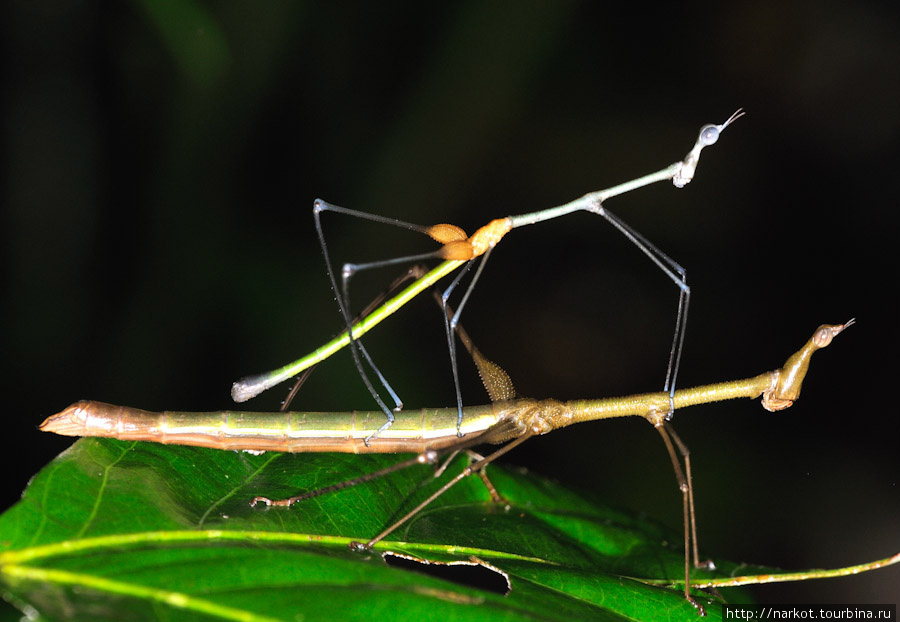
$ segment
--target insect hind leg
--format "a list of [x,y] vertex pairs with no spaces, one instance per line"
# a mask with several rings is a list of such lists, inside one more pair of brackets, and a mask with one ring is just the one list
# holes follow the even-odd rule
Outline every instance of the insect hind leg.
[[[402,400],[390,384],[360,340],[354,333],[353,327],[354,323],[350,309],[350,282],[353,276],[360,271],[403,263],[410,263],[441,256],[441,249],[433,252],[375,262],[358,264],[348,263],[342,267],[340,288],[331,259],[321,221],[321,213],[330,212],[357,217],[384,224],[390,224],[432,236],[429,228],[386,217],[370,214],[333,205],[319,199],[314,202],[313,214],[318,238],[324,257],[328,274],[342,317],[347,328],[350,349],[354,364],[367,389],[386,418],[386,422],[378,429],[365,439],[366,444],[390,427],[394,419],[394,412],[401,410],[403,406]],[[394,404],[393,410],[388,406],[373,382],[367,367],[375,376]]]
[[686,270],[642,235],[603,206],[601,202],[596,202],[587,210],[604,218],[642,252],[679,288],[678,307],[674,332],[668,360],[664,387],[663,391],[669,394],[669,410],[664,417],[669,420],[674,416],[674,395],[685,335],[690,297],[690,288],[687,283]]

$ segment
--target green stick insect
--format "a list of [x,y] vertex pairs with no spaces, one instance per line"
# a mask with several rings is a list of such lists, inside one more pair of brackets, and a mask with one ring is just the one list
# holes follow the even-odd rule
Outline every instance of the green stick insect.
[[[745,114],[740,108],[721,124],[707,124],[702,127],[691,150],[683,159],[655,172],[604,190],[589,193],[569,203],[535,212],[495,219],[468,237],[461,228],[447,224],[422,226],[329,204],[321,200],[315,200],[313,213],[328,272],[346,328],[344,332],[307,355],[274,371],[242,378],[232,385],[232,399],[241,403],[321,362],[343,348],[349,346],[359,375],[387,420],[367,436],[367,443],[388,430],[395,421],[395,413],[402,410],[402,401],[377,366],[361,340],[364,335],[411,300],[453,272],[463,269],[443,292],[444,319],[457,403],[457,435],[463,435],[463,402],[459,379],[455,334],[464,308],[494,248],[508,232],[517,228],[550,220],[581,211],[599,215],[616,228],[657,266],[679,289],[678,308],[663,390],[669,397],[668,418],[672,416],[676,407],[674,397],[686,325],[690,294],[685,269],[607,209],[604,204],[609,199],[660,181],[671,180],[675,187],[682,188],[693,179],[703,149],[716,143],[724,130]],[[393,225],[428,235],[443,246],[437,250],[423,254],[370,263],[343,265],[339,287],[325,239],[320,216],[327,212],[352,216],[380,223]],[[358,272],[391,265],[420,261],[437,257],[443,261],[358,322],[353,320],[350,311],[350,281]],[[477,268],[454,313],[447,313],[448,299],[477,261]],[[391,409],[377,390],[365,367],[370,369],[395,405]]]
[[667,419],[673,401],[677,409],[743,397],[762,397],[762,405],[771,412],[789,408],[798,397],[813,353],[827,346],[854,321],[820,326],[809,340],[778,369],[747,378],[668,392],[647,393],[611,398],[564,401],[516,398],[514,386],[507,373],[480,353],[460,325],[456,329],[473,358],[492,401],[490,405],[465,407],[461,439],[456,408],[431,408],[397,413],[393,425],[375,438],[370,437],[371,428],[381,417],[380,411],[335,413],[288,412],[274,413],[232,412],[153,412],[89,401],[78,402],[43,422],[41,430],[69,436],[92,436],[249,451],[377,453],[415,453],[414,457],[377,472],[319,490],[277,500],[257,495],[251,505],[289,506],[300,501],[362,483],[415,464],[435,464],[442,455],[484,444],[501,444],[500,448],[472,463],[408,513],[365,543],[355,543],[355,548],[367,551],[452,487],[532,437],[581,422],[629,416],[645,417],[660,434],[669,453],[682,495],[685,550],[684,597],[702,613],[703,608],[690,593],[691,557],[695,566],[701,567],[697,541],[690,453]]

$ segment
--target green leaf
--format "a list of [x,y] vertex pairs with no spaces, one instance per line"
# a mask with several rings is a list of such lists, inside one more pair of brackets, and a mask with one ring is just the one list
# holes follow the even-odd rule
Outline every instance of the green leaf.
[[[468,477],[366,554],[350,550],[350,541],[367,541],[440,486],[427,466],[411,468],[368,483],[298,503],[291,507],[251,508],[248,501],[258,494],[277,498],[343,481],[398,461],[398,456],[251,454],[206,449],[83,438],[49,464],[32,481],[20,502],[0,517],[0,586],[6,599],[46,619],[137,620],[367,620],[381,616],[391,620],[464,619],[468,620],[697,619],[697,614],[678,589],[649,586],[639,579],[678,581],[683,572],[682,544],[655,525],[590,502],[555,483],[493,464],[486,471],[505,503],[492,502],[489,490],[479,477]],[[489,574],[504,594],[431,576],[431,570]],[[721,615],[720,601],[700,591],[697,595],[714,620]],[[458,456],[443,479],[465,467],[465,458]]]

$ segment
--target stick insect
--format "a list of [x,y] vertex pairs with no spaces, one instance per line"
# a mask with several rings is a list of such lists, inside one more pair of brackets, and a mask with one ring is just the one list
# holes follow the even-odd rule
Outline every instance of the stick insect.
[[306,499],[367,481],[413,464],[436,464],[440,456],[482,444],[502,444],[498,450],[479,458],[400,519],[357,548],[367,551],[468,475],[482,472],[484,467],[527,440],[576,423],[627,416],[643,416],[659,431],[672,462],[683,502],[685,572],[684,597],[703,614],[703,608],[690,593],[691,557],[695,567],[703,565],[699,559],[689,450],[667,422],[672,402],[677,409],[742,397],[762,397],[762,406],[771,412],[786,409],[798,398],[812,356],[855,322],[851,320],[841,325],[821,325],[807,342],[778,369],[749,378],[684,389],[601,399],[565,401],[516,398],[512,382],[504,370],[487,359],[474,347],[462,327],[458,327],[461,340],[472,356],[493,402],[487,406],[465,407],[462,440],[456,407],[398,412],[393,425],[373,439],[368,434],[381,412],[321,413],[291,412],[278,413],[224,412],[203,413],[173,412],[156,413],[90,401],[80,401],[42,422],[41,430],[69,436],[96,436],[233,450],[299,452],[416,453],[415,457],[354,480],[277,501],[260,495],[252,500],[251,505],[288,506]]
[[[421,226],[386,217],[335,206],[319,199],[315,201],[313,214],[328,273],[346,328],[340,335],[301,359],[273,371],[243,378],[232,384],[232,398],[240,403],[324,360],[348,344],[358,373],[387,420],[366,437],[366,442],[372,441],[390,428],[404,405],[360,340],[366,333],[417,295],[454,271],[463,268],[442,294],[443,315],[457,404],[457,436],[464,435],[463,417],[464,411],[458,368],[455,336],[463,310],[494,248],[511,229],[555,219],[579,211],[586,211],[603,217],[653,262],[679,289],[678,308],[663,390],[669,397],[665,418],[671,418],[676,406],[674,396],[686,325],[690,294],[685,269],[603,206],[606,200],[658,181],[671,180],[676,188],[682,188],[693,180],[702,149],[716,143],[722,132],[745,113],[739,108],[724,123],[703,125],[689,153],[681,160],[659,171],[600,191],[592,192],[563,205],[535,212],[495,219],[468,237],[461,228],[448,224]],[[404,228],[427,235],[443,245],[438,251],[370,263],[342,265],[340,286],[328,251],[320,216],[327,211]],[[350,281],[356,273],[375,268],[436,258],[444,261],[357,323],[352,319],[350,309]],[[454,313],[447,313],[449,298],[477,261],[478,265]],[[394,407],[390,408],[375,387],[366,365],[393,401]]]

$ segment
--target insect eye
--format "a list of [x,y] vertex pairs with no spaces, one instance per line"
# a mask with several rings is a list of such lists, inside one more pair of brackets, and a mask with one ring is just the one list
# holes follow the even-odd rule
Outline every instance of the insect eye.
[[821,326],[816,332],[813,338],[813,343],[819,348],[823,348],[829,345],[834,337],[835,333],[830,326]]
[[713,125],[706,125],[701,129],[699,137],[699,142],[706,146],[712,145],[718,140],[720,132],[719,126]]

